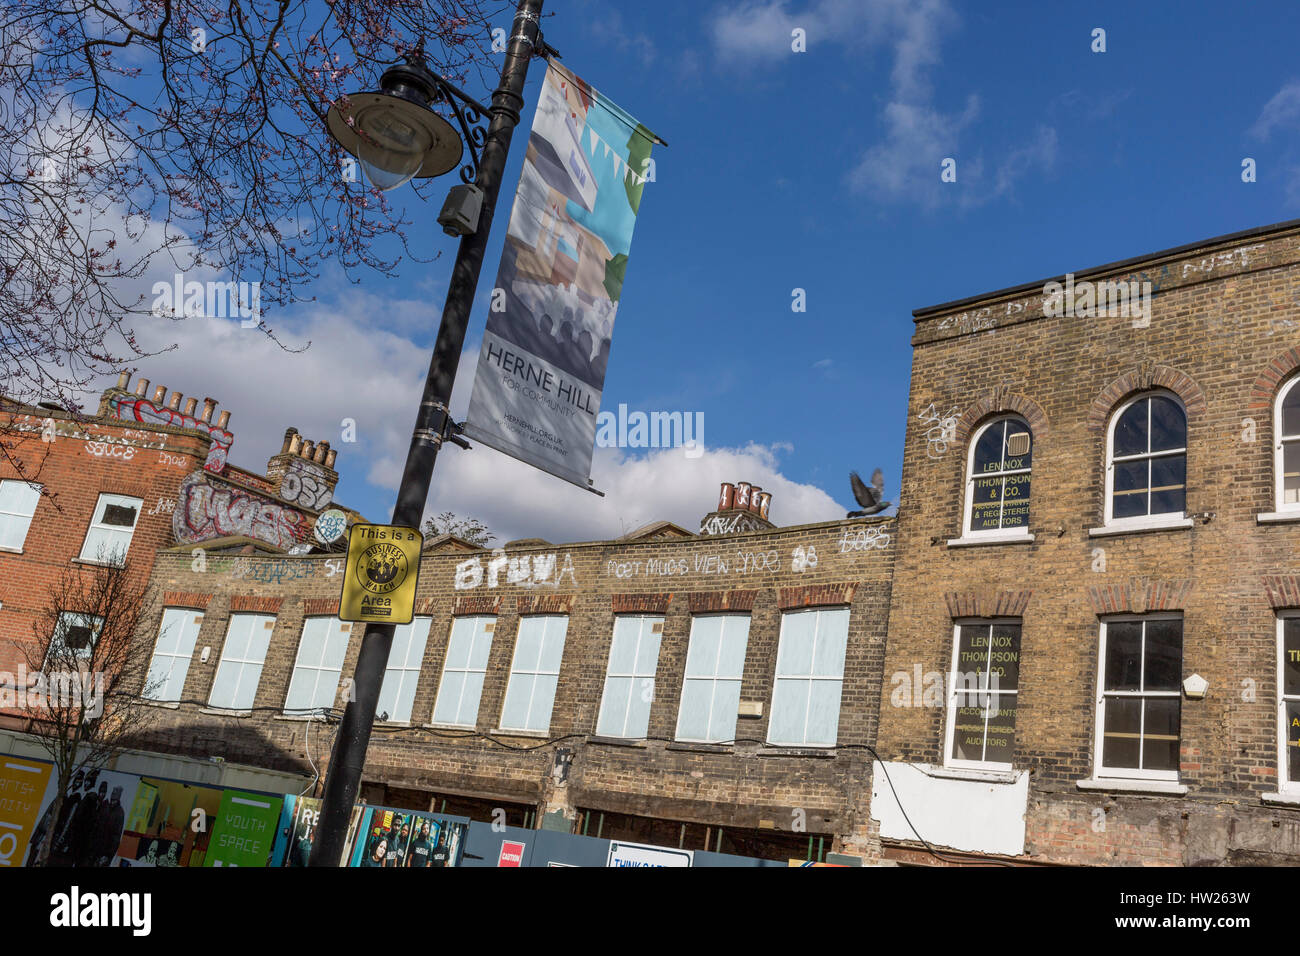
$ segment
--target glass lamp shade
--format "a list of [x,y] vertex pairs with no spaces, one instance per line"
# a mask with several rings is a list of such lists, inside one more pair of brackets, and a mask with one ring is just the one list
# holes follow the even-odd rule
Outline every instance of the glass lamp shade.
[[383,93],[357,93],[332,105],[327,116],[328,130],[343,149],[357,158],[367,179],[379,190],[392,190],[415,178],[428,178],[442,175],[459,165],[463,152],[463,143],[454,128],[442,117],[423,106],[404,98]]
[[381,105],[358,114],[357,121],[360,132],[358,139],[358,157],[363,171],[372,184],[382,190],[389,190],[405,184],[418,173],[433,142],[429,132],[422,126],[405,121],[402,109]]

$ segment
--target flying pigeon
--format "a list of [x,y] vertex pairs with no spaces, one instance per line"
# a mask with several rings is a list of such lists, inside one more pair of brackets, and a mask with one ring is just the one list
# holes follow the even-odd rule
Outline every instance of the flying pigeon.
[[850,473],[850,480],[853,493],[856,500],[863,510],[847,512],[846,517],[851,518],[871,515],[882,511],[889,506],[892,502],[882,500],[884,487],[883,473],[878,467],[872,475],[871,486],[867,486],[855,470]]

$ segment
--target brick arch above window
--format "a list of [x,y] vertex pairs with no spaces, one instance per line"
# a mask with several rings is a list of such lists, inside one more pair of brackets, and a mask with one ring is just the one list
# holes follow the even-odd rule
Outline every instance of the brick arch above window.
[[1104,615],[1122,613],[1142,614],[1152,612],[1184,609],[1192,584],[1191,579],[1168,579],[1132,578],[1126,580],[1091,586],[1088,590],[1089,598],[1096,615]]
[[951,617],[955,619],[968,617],[981,618],[1010,617],[1022,617],[1033,592],[1029,590],[1008,591],[992,586],[979,586],[965,591],[945,593],[944,597]]
[[1281,385],[1300,369],[1300,347],[1294,347],[1274,357],[1256,379],[1252,386],[1250,394],[1250,409],[1271,409]]
[[1134,394],[1160,388],[1166,389],[1176,394],[1181,400],[1189,420],[1204,413],[1207,405],[1203,390],[1191,377],[1174,368],[1147,362],[1122,375],[1107,386],[1093,401],[1088,418],[1088,427],[1095,432],[1104,433],[1108,421],[1111,415],[1124,399]]
[[1048,430],[1047,418],[1041,407],[1031,399],[1023,395],[1011,392],[1007,386],[986,391],[963,413],[956,426],[955,438],[957,445],[964,445],[980,423],[994,415],[1007,414],[1017,414],[1023,417],[1029,425],[1036,442],[1045,437]]

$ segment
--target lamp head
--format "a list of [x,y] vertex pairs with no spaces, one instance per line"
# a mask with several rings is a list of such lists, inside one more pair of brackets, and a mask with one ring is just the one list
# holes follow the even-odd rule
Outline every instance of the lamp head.
[[364,92],[341,98],[330,107],[326,123],[331,134],[346,151],[357,158],[368,180],[380,190],[392,190],[414,178],[430,178],[446,174],[460,164],[464,143],[448,121],[429,108],[438,93],[437,81],[417,56],[408,56],[406,62],[392,66],[382,75],[379,92]]

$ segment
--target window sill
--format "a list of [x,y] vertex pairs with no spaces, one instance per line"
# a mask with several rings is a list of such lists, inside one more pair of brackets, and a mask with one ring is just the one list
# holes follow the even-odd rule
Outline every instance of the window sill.
[[786,746],[778,744],[768,744],[757,751],[757,756],[772,757],[791,757],[833,759],[837,756],[837,752],[833,746],[822,748],[806,746]]
[[176,710],[180,708],[180,701],[163,701],[140,697],[139,702],[147,706]]
[[125,561],[119,562],[108,562],[79,558],[70,559],[72,564],[94,567],[121,568],[126,566]]
[[665,744],[665,750],[698,753],[729,754],[733,752],[733,745],[727,744],[717,744],[701,742],[692,742],[682,741]]
[[0,545],[0,553],[20,554],[19,555],[24,553],[22,548],[16,548]]
[[549,731],[522,730],[499,728],[495,728],[489,731],[490,735],[505,736],[527,737],[544,739],[550,736]]
[[1157,518],[1144,518],[1140,520],[1124,519],[1099,527],[1091,528],[1088,533],[1090,537],[1096,537],[1190,528],[1195,524],[1191,517],[1161,516]]
[[639,749],[645,749],[647,746],[645,739],[612,737],[608,736],[593,736],[588,739],[588,743],[601,745],[625,747]]
[[1034,541],[1035,537],[1032,533],[1024,532],[1025,533],[1007,534],[967,535],[962,537],[946,540],[948,548],[972,547],[986,545],[1021,544],[1028,544]]
[[1260,513],[1256,515],[1257,524],[1288,523],[1300,523],[1300,511],[1286,511],[1284,512],[1276,512]]
[[1007,784],[1015,784],[1019,778],[1019,774],[1013,770],[1000,771],[938,766],[932,765],[916,765],[925,775],[936,778]]
[[273,720],[296,722],[308,722],[316,720],[324,721],[328,718],[325,713],[312,713],[308,714],[277,714],[272,717]]
[[1300,807],[1300,792],[1272,792],[1262,794],[1261,799],[1264,804],[1271,805],[1291,806]]
[[[476,731],[476,725],[462,725],[447,723],[430,722],[421,726],[429,729],[462,731],[468,734],[474,734]],[[500,731],[492,731],[495,733]]]
[[1188,792],[1188,787],[1173,781],[1133,778],[1089,778],[1075,781],[1079,790],[1095,791],[1141,793],[1182,796]]
[[408,728],[413,725],[410,720],[397,721],[393,720],[386,720],[382,721],[376,718],[373,725],[378,726],[394,728]]
[[252,710],[245,710],[209,707],[204,707],[200,709],[200,713],[221,716],[243,718],[247,718],[252,716]]

